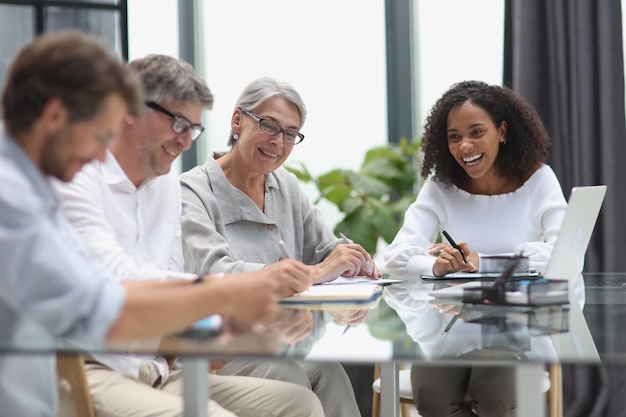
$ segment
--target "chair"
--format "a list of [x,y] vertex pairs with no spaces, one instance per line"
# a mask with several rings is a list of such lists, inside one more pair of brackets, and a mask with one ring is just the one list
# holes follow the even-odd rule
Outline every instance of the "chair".
[[[404,370],[402,365],[399,365],[400,369],[399,376],[398,390],[400,406],[401,417],[409,417],[409,412],[408,408],[413,404],[413,400],[410,377],[410,370]],[[372,405],[372,417],[380,417],[380,399],[381,383],[380,374],[381,372],[379,363],[376,363],[374,370],[374,382],[372,385],[373,392]]]
[[76,353],[72,354],[59,353],[57,356],[57,373],[58,379],[67,381],[70,387],[76,416],[85,417],[95,417],[95,413],[91,399],[84,366],[84,360],[82,355]]
[[[550,364],[548,372],[549,376],[550,384],[546,391],[546,399],[548,406],[548,417],[563,417],[562,388],[562,375],[561,364],[556,364]],[[410,370],[404,370],[400,364],[398,388],[401,416],[408,417],[407,406],[413,404],[410,374]],[[375,366],[374,375],[372,408],[372,417],[380,417],[380,392],[381,388],[380,369],[380,365],[378,362]]]

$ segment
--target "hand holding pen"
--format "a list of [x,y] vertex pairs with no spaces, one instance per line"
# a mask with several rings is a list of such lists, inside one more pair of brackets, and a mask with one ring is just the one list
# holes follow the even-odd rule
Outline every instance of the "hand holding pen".
[[442,226],[438,226],[444,238],[448,241],[450,246],[444,243],[434,245],[428,250],[432,254],[439,251],[439,255],[433,267],[433,273],[437,276],[445,276],[447,273],[456,272],[463,269],[469,272],[474,272],[476,269],[469,259],[469,249],[465,243],[460,244],[465,247],[465,250],[458,244],[454,240],[446,230]]
[[289,296],[299,292],[306,291],[313,283],[313,276],[311,272],[310,267],[297,260],[290,258],[284,242],[280,241],[278,244],[284,257],[278,262],[268,264],[258,272],[263,272],[277,287],[277,294],[281,297]]
[[[372,265],[369,260],[366,260],[366,262],[362,267],[367,273],[371,275],[374,271],[374,269]],[[346,237],[344,234],[340,232],[340,236],[343,241],[345,244],[349,244],[353,243],[353,241]]]

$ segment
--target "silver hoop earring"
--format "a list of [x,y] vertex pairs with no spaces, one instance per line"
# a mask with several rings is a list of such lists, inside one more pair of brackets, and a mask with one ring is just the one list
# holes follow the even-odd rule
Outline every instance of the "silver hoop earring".
[[507,141],[507,138],[505,137],[502,139],[501,139],[500,143],[503,145],[505,145]]
[[232,138],[234,140],[238,140],[239,138],[239,137],[238,133],[233,133]]

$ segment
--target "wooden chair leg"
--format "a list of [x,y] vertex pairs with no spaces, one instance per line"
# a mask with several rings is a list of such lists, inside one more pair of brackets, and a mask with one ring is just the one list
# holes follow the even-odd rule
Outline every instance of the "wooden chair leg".
[[549,417],[563,417],[562,388],[562,369],[560,364],[550,364],[549,368],[550,388],[548,392],[548,409]]
[[[380,417],[380,393],[379,393],[375,391],[373,392],[372,405],[372,417]],[[376,381],[379,377],[380,379],[380,364],[376,362],[374,369],[374,374],[373,381]]]
[[410,412],[409,408],[409,404],[405,403],[401,403],[400,406],[400,413],[401,417],[409,417],[409,412]]
[[76,415],[80,417],[96,417],[91,399],[85,371],[83,357],[79,354],[57,354],[57,374],[59,379],[67,381],[70,387]]

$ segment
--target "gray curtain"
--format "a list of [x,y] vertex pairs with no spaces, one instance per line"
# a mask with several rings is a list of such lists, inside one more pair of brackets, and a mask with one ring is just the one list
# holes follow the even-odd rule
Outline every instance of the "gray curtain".
[[506,0],[505,66],[504,82],[535,106],[549,131],[552,141],[549,162],[555,171],[567,197],[572,186],[606,184],[608,188],[602,211],[587,253],[585,270],[596,272],[626,271],[626,240],[622,237],[626,229],[626,193],[621,183],[626,177],[626,133],[624,117],[624,74],[620,0]]
[[[572,186],[602,184],[608,185],[606,198],[586,256],[585,270],[601,272],[626,271],[626,215],[626,189],[620,180],[626,179],[626,142],[621,0],[506,0],[504,82],[529,101],[537,109],[552,138],[549,162],[555,171],[567,197]],[[564,365],[564,410],[567,417],[626,416],[626,368],[622,366]],[[605,329],[594,336],[595,341],[611,344],[606,338],[612,328],[617,330],[619,318],[607,316],[603,309],[593,304],[585,307],[585,316],[595,329]],[[612,349],[609,345],[601,347],[606,352]]]

